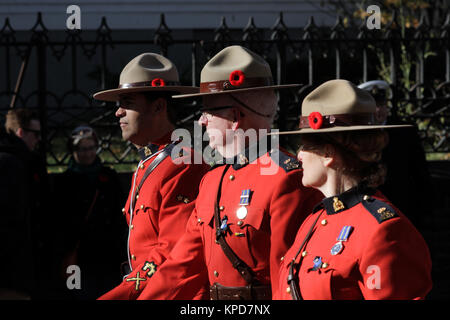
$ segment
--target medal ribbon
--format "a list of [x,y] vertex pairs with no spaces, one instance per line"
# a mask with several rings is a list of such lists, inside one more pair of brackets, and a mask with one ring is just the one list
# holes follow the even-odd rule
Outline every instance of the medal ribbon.
[[245,206],[245,205],[249,205],[250,199],[250,194],[251,190],[249,189],[245,189],[244,191],[243,189],[240,198],[240,203],[238,204]]
[[353,228],[352,226],[344,226],[341,230],[339,236],[338,235],[337,241],[347,241],[349,235]]

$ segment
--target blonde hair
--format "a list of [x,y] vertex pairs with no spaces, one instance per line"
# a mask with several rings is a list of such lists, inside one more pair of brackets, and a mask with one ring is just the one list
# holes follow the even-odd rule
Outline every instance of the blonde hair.
[[341,169],[344,173],[361,182],[365,182],[370,187],[375,188],[384,183],[385,176],[387,171],[385,165],[381,163],[382,157],[382,152],[389,142],[389,137],[386,131],[378,130],[360,130],[356,131],[346,131],[315,134],[305,134],[302,141],[318,150],[323,150],[324,145],[331,145],[343,160],[343,165]]
[[15,134],[16,130],[20,128],[25,128],[29,127],[31,120],[39,120],[39,116],[35,111],[28,109],[20,108],[12,109],[7,112],[6,117],[5,126],[5,130],[9,133]]

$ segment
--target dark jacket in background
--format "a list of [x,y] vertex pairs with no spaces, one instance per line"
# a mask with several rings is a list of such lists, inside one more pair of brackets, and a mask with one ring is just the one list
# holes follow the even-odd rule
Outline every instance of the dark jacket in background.
[[31,298],[44,298],[51,285],[49,278],[51,274],[50,264],[53,256],[52,231],[53,212],[50,201],[52,197],[45,163],[41,155],[30,151],[22,140],[13,134],[7,134],[2,127],[0,131],[0,200],[2,221],[0,227],[0,242],[1,250],[0,265],[1,273],[0,287],[5,286],[25,290]]
[[420,232],[424,235],[427,228],[427,217],[431,216],[433,212],[433,187],[424,151],[416,127],[402,128],[389,130],[389,144],[383,152],[383,161],[387,167],[387,173],[385,183],[379,188],[411,221]]
[[30,218],[32,206],[30,195],[31,191],[30,180],[31,176],[30,161],[30,154],[24,142],[14,135],[8,134],[1,127],[0,132],[0,218],[0,299],[13,299],[30,297],[33,285],[34,265],[32,257],[31,236],[31,225]]
[[[68,170],[56,178],[55,185],[58,195],[60,225],[57,242],[59,248],[60,270],[63,275],[68,264],[77,264],[81,271],[81,290],[74,289],[69,292],[70,297],[85,299],[95,299],[103,292],[121,282],[120,264],[127,259],[125,246],[128,227],[121,211],[125,198],[117,173],[113,169],[103,166],[98,158],[92,166],[83,166],[76,163],[72,157],[69,162]],[[65,287],[65,278],[61,284]]]

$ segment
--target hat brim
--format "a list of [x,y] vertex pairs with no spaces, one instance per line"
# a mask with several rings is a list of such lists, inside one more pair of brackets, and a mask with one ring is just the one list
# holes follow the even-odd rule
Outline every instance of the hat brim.
[[339,126],[328,128],[318,129],[306,128],[292,131],[288,131],[270,132],[269,135],[277,135],[300,134],[321,133],[334,132],[349,131],[364,130],[385,129],[396,128],[400,128],[413,127],[413,125],[407,125],[371,125],[351,126],[349,127]]
[[197,97],[214,95],[227,94],[233,94],[239,92],[244,92],[260,90],[275,89],[280,89],[298,87],[302,86],[302,84],[289,84],[285,85],[277,85],[258,87],[254,87],[238,89],[220,91],[216,92],[209,92],[190,94],[184,94],[176,95],[172,96],[172,98],[181,99],[179,98],[184,98]]
[[175,92],[183,94],[199,93],[199,87],[181,86],[165,86],[153,87],[149,86],[147,87],[139,87],[119,88],[106,90],[98,92],[93,95],[94,99],[102,101],[112,101],[110,102],[119,101],[120,95],[125,94],[139,92],[152,92],[150,91],[159,92]]

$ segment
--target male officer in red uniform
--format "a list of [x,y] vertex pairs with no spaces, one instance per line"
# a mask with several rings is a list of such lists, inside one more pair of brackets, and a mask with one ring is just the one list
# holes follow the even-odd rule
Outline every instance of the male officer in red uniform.
[[271,299],[271,284],[277,286],[279,260],[291,244],[298,227],[320,197],[316,192],[301,185],[302,168],[297,160],[277,147],[273,142],[269,144],[267,135],[276,111],[277,101],[274,89],[296,85],[274,86],[269,65],[262,58],[249,50],[239,46],[232,46],[224,49],[209,61],[202,70],[200,94],[177,96],[182,97],[203,96],[203,113],[198,123],[205,126],[209,137],[209,146],[220,154],[215,165],[203,178],[193,213],[188,223],[186,232],[172,251],[168,259],[160,268],[137,299],[192,299],[205,278],[210,283],[210,298],[216,300],[247,299]]
[[[116,114],[119,119],[123,139],[130,141],[137,147],[141,159],[133,176],[131,190],[123,211],[129,226],[127,249],[129,254],[126,275],[120,285],[103,295],[99,299],[135,299],[161,265],[176,242],[185,229],[187,221],[193,209],[201,178],[210,167],[202,163],[197,165],[185,157],[190,157],[189,148],[174,149],[178,141],[172,142],[172,134],[175,122],[172,115],[174,111],[170,96],[174,93],[187,93],[198,92],[198,88],[179,85],[177,70],[170,60],[160,55],[152,53],[144,53],[131,60],[121,72],[119,88],[96,93],[93,97],[99,100],[121,102]],[[194,295],[200,299],[209,292],[200,288]],[[181,154],[181,150],[188,153]]]

